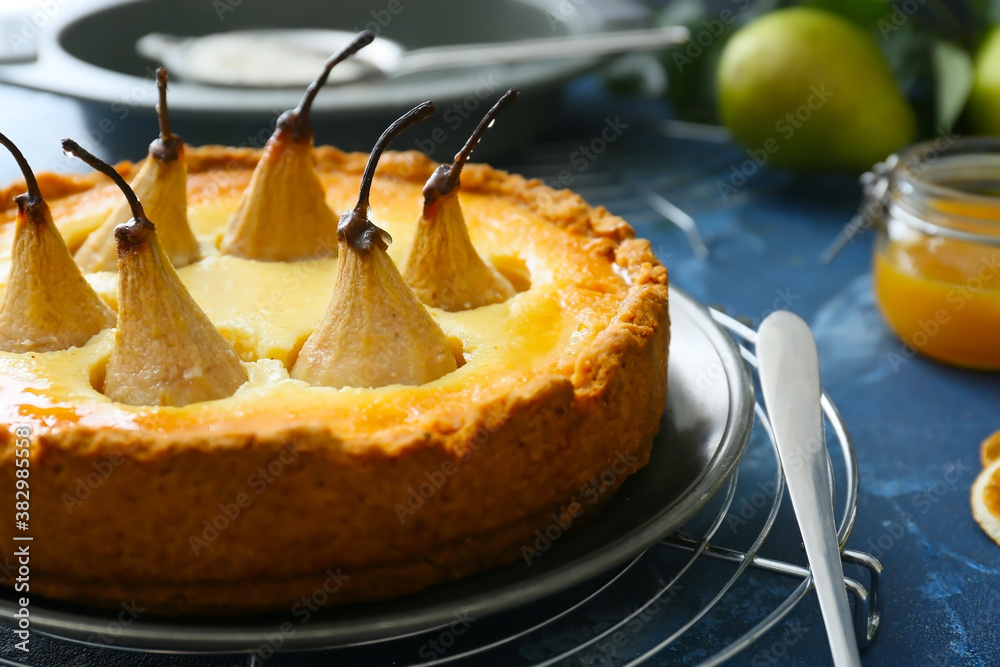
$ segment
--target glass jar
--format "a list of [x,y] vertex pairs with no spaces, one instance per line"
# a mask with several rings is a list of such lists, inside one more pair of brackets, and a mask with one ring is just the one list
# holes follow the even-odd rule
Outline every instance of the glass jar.
[[915,351],[932,358],[959,366],[988,370],[1000,370],[1000,139],[977,137],[945,137],[912,146],[883,164],[884,194],[876,203],[878,236],[874,252],[874,288],[880,311],[894,332]]

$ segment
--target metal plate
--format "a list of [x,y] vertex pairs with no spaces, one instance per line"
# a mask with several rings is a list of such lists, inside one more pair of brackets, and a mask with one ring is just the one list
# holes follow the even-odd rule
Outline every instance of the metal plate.
[[[331,609],[312,614],[307,623],[289,614],[208,619],[175,619],[141,616],[124,628],[116,624],[117,614],[71,606],[31,597],[32,630],[82,642],[93,642],[95,637],[107,636],[112,623],[115,647],[185,652],[252,651],[277,633],[284,635],[283,649],[322,648],[398,636],[447,624],[461,611],[478,618],[519,606],[585,582],[634,557],[685,523],[721,488],[739,462],[748,442],[754,419],[754,397],[751,376],[732,339],[712,319],[707,310],[679,290],[670,289],[671,341],[668,403],[648,466],[627,480],[605,508],[580,529],[559,537],[529,565],[522,561],[392,601]],[[16,624],[14,594],[5,588],[0,599],[0,618]],[[281,623],[291,623],[294,633],[281,633]]]
[[[91,137],[75,138],[137,158],[136,148],[147,145],[156,127],[154,108],[157,99],[153,69],[160,63],[141,57],[135,50],[136,40],[152,31],[192,36],[214,32],[263,28],[323,28],[355,31],[367,28],[412,48],[585,34],[645,25],[649,12],[631,0],[566,4],[560,0],[438,0],[433,3],[397,2],[390,13],[385,0],[341,0],[335,4],[322,0],[251,0],[208,2],[168,0],[94,0],[59,11],[39,35],[37,61],[0,66],[0,81],[81,99]],[[313,104],[311,119],[316,128],[316,143],[367,151],[383,129],[403,111],[425,100],[434,100],[439,114],[407,133],[405,148],[418,149],[439,161],[451,160],[483,113],[508,87],[517,86],[522,93],[475,155],[481,161],[539,136],[554,124],[562,82],[609,59],[605,57],[582,58],[415,73],[388,80],[365,81],[323,90]],[[188,142],[263,147],[280,113],[299,104],[304,88],[241,89],[210,86],[171,80],[169,100],[173,129]]]

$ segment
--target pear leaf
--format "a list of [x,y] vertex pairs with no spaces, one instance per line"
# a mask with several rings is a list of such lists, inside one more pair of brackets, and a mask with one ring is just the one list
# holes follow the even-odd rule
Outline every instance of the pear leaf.
[[887,0],[807,0],[801,4],[826,10],[839,15],[863,27],[870,28],[891,14],[893,7]]
[[935,82],[935,115],[939,131],[949,132],[963,110],[973,84],[973,62],[968,53],[954,44],[943,41],[936,41],[933,45],[931,52]]

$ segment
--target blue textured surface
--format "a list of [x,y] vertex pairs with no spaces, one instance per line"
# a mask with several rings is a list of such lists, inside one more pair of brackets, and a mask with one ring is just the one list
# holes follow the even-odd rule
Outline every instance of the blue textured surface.
[[[849,545],[875,554],[886,567],[883,631],[864,663],[872,665],[1000,665],[1000,549],[982,533],[970,515],[968,492],[979,466],[979,443],[1000,426],[1000,376],[957,369],[917,358],[898,364],[902,343],[886,329],[875,307],[870,275],[871,237],[865,237],[847,248],[831,265],[823,266],[817,257],[858,207],[860,192],[854,178],[823,176],[804,177],[761,170],[725,202],[719,195],[718,181],[728,183],[732,168],[748,158],[737,146],[663,140],[654,129],[662,112],[656,104],[627,106],[608,99],[604,108],[587,112],[643,120],[632,147],[623,147],[620,169],[639,171],[644,179],[696,219],[712,251],[708,261],[693,258],[681,233],[666,228],[655,217],[591,197],[630,220],[641,235],[649,237],[670,269],[672,282],[708,304],[718,304],[731,314],[749,316],[756,325],[775,306],[792,310],[811,323],[818,341],[825,387],[841,410],[855,441],[861,470],[860,515]],[[811,627],[804,646],[789,649],[788,659],[801,664],[829,664],[813,597],[809,599],[810,612],[801,619]],[[743,656],[755,662],[770,656],[751,649]],[[766,636],[760,645],[767,648],[775,639]]]
[[[749,318],[755,325],[775,307],[791,309],[812,324],[819,343],[825,386],[843,414],[856,444],[861,471],[860,515],[848,546],[876,554],[886,567],[883,632],[864,658],[865,665],[1000,665],[1000,548],[984,536],[971,518],[967,493],[978,468],[978,443],[1000,425],[1000,376],[959,370],[916,358],[894,366],[892,354],[900,352],[900,342],[886,329],[874,307],[869,270],[872,238],[861,238],[828,267],[820,264],[817,256],[855,211],[860,193],[853,176],[800,177],[762,169],[724,201],[718,187],[747,156],[732,144],[668,138],[663,128],[669,113],[661,103],[614,99],[600,92],[594,79],[583,79],[568,91],[561,126],[550,143],[524,150],[510,166],[553,183],[565,169],[575,189],[630,221],[670,268],[672,282],[703,302]],[[81,136],[87,128],[72,101],[0,86],[0,128],[18,142],[38,170],[71,168],[57,147],[61,136]],[[722,607],[724,613],[704,623],[697,640],[659,654],[650,664],[695,663],[716,648],[727,625],[755,620],[792,589],[789,583],[751,572]],[[731,664],[831,664],[814,596],[810,595],[791,616]],[[91,652],[39,639],[35,665],[246,665],[246,658],[172,658]],[[711,249],[709,260],[694,258],[683,235],[650,209],[634,188],[644,186],[658,192],[695,217]],[[533,661],[587,637],[582,627],[564,626],[518,649],[507,665]],[[736,505],[752,499],[773,474],[773,459],[756,458],[759,446],[745,463]],[[608,117],[629,126],[593,161],[573,158],[579,145],[598,137]],[[420,660],[415,652],[360,650],[339,664],[403,664]],[[667,614],[638,624],[629,640],[648,647],[664,635]],[[589,615],[587,623],[598,625],[631,609],[635,602],[624,597]],[[798,553],[795,529],[776,532],[764,552]],[[484,621],[479,631],[500,636],[517,624],[517,614]],[[289,656],[274,660],[275,665],[329,664],[323,657]],[[572,664],[619,664],[606,650]],[[17,177],[12,161],[0,157],[0,183]],[[0,656],[17,657],[6,631],[0,633]],[[654,578],[661,563],[650,560],[641,565]],[[672,607],[699,604],[697,591],[688,589],[691,598]],[[739,538],[737,526],[722,530],[725,538]],[[701,577],[712,581],[714,565],[707,564]],[[792,521],[786,507],[780,521]]]
[[[749,315],[755,325],[775,306],[792,310],[811,323],[819,345],[824,385],[841,411],[855,440],[861,472],[859,519],[848,545],[877,555],[886,568],[883,630],[864,662],[871,665],[1000,665],[1000,548],[982,533],[970,515],[968,492],[979,466],[979,442],[1000,427],[1000,376],[960,370],[918,358],[898,364],[902,343],[886,329],[875,307],[870,278],[871,237],[865,237],[849,247],[828,267],[819,263],[818,255],[857,209],[860,191],[853,178],[822,176],[804,177],[761,170],[725,202],[719,195],[718,181],[729,182],[732,167],[748,157],[733,145],[713,147],[651,138],[657,134],[643,128],[635,139],[644,157],[641,170],[647,179],[668,184],[658,190],[695,218],[712,249],[707,262],[692,257],[680,232],[667,230],[653,217],[636,216],[605,202],[632,222],[641,234],[651,239],[670,268],[672,282],[708,304],[719,304],[731,314]],[[789,649],[789,659],[800,665],[830,663],[812,597],[802,621],[811,625],[804,647]],[[633,113],[656,125],[658,105],[637,105]],[[611,115],[624,108],[611,100],[602,111]],[[752,661],[769,656],[751,649],[744,655]],[[760,642],[767,648],[778,632]],[[625,151],[623,169],[629,166],[629,151]]]

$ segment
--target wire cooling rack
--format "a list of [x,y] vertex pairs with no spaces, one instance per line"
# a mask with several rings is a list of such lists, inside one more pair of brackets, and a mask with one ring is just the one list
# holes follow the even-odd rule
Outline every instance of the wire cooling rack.
[[[28,661],[0,657],[0,664],[13,666],[112,665],[152,667],[309,667],[315,665],[557,665],[720,664],[755,647],[751,665],[778,664],[794,657],[797,639],[803,631],[792,612],[812,592],[813,584],[792,519],[783,500],[785,487],[766,410],[757,402],[755,434],[740,465],[714,500],[680,531],[668,537],[632,561],[601,578],[528,607],[481,620],[457,615],[453,623],[408,636],[307,653],[283,653],[263,644],[255,653],[220,656],[169,655],[93,648],[47,638]],[[867,582],[845,576],[845,585],[853,600],[857,637],[862,650],[874,640],[881,620],[879,592],[882,566],[871,554],[844,548],[857,515],[858,468],[853,443],[836,408],[825,393],[821,403],[826,420],[838,522],[838,535],[845,566],[853,565]],[[749,347],[756,341],[756,332],[729,316],[712,310],[713,318],[741,341],[740,350],[745,361],[755,370],[756,360]],[[786,628],[776,641],[757,642],[784,620]],[[781,556],[766,555],[769,543],[776,540],[785,543]],[[759,474],[768,467],[770,476]]]

